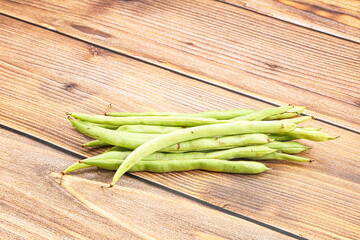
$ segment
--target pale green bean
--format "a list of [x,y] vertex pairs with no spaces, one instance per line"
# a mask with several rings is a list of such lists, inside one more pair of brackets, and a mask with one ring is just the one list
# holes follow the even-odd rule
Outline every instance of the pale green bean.
[[184,126],[184,127],[205,125],[227,123],[232,122],[227,120],[219,120],[208,118],[202,118],[180,117],[171,116],[169,117],[159,117],[153,116],[147,117],[113,117],[98,115],[93,115],[77,113],[68,113],[68,115],[80,120],[88,122],[106,124],[115,125],[119,126],[120,125],[147,125],[170,126]]
[[284,113],[290,109],[294,107],[291,106],[285,106],[287,107],[282,107],[267,109],[259,110],[255,112],[242,116],[231,119],[231,120],[236,121],[245,120],[252,121],[257,120],[255,121],[260,121],[270,116],[279,114]]
[[261,146],[266,146],[270,148],[275,149],[284,153],[291,154],[296,154],[309,149],[311,148],[305,146],[302,144],[298,142],[292,141],[282,142],[278,141],[274,141],[263,145]]
[[[136,164],[129,169],[130,172],[144,171],[161,173],[181,171],[202,170],[217,172],[231,173],[246,174],[258,174],[270,169],[263,164],[258,162],[250,161],[229,161],[214,159],[191,159],[189,160],[175,160],[153,161],[141,161]],[[110,170],[115,170],[119,168],[124,162],[124,160],[110,159],[106,160],[85,160],[86,164]]]
[[[113,186],[122,175],[139,161],[150,154],[170,145],[185,141],[199,138],[216,136],[221,135],[225,136],[230,135],[250,133],[271,133],[288,132],[294,130],[297,126],[294,124],[281,121],[242,121],[238,122],[221,124],[216,124],[208,126],[202,126],[182,129],[169,133],[160,136],[143,144],[132,152],[124,161],[124,162],[117,171],[110,186]],[[112,133],[110,138],[105,134],[104,138],[107,140],[113,139],[113,142],[116,143],[116,137]],[[96,135],[101,135],[101,130],[100,132],[96,129],[87,134]]]
[[254,160],[284,160],[289,161],[306,162],[311,162],[311,160],[307,158],[293,155],[278,152],[274,152],[260,157],[249,158],[249,159]]

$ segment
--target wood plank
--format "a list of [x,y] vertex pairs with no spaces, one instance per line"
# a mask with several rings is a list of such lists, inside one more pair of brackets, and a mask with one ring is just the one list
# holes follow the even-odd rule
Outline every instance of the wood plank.
[[[67,111],[76,111],[94,113],[102,113],[110,101],[115,105],[114,110],[133,111],[155,110],[164,111],[198,111],[210,109],[227,109],[239,107],[262,108],[270,106],[265,103],[197,81],[173,73],[75,40],[4,17],[0,17],[0,35],[0,53],[7,53],[0,55],[0,77],[2,84],[0,94],[0,123],[20,130],[78,153],[89,156],[95,153],[78,147],[86,139],[71,127],[63,113]],[[356,238],[358,234],[360,213],[357,206],[360,200],[359,191],[359,160],[360,150],[353,145],[360,142],[360,135],[349,131],[319,122],[313,122],[308,124],[323,127],[324,131],[334,136],[341,135],[338,140],[322,143],[305,143],[315,148],[308,152],[307,156],[315,160],[312,164],[281,163],[271,162],[267,163],[273,170],[257,176],[243,176],[227,174],[220,174],[198,171],[183,173],[155,174],[139,173],[137,175],[221,207],[296,234],[314,239],[319,238]],[[104,184],[112,179],[108,177]]]
[[278,104],[306,105],[309,109],[328,121],[360,131],[359,109],[360,84],[360,45],[297,26],[223,3],[214,1],[163,1],[155,0],[127,1],[77,0],[71,2],[42,0],[10,1],[0,0],[0,11],[4,13],[105,47],[211,83]]
[[100,173],[89,171],[82,172],[76,176],[65,176],[59,185],[60,173],[49,173],[53,171],[59,172],[65,167],[78,159],[65,153],[13,132],[0,128],[0,142],[7,142],[0,145],[0,150],[2,154],[1,164],[0,185],[1,210],[0,215],[0,238],[5,239],[168,239],[248,239],[293,239],[287,236],[258,225],[210,208],[190,200],[126,176],[122,186],[117,186],[113,191],[101,190],[102,182],[113,174],[109,171]]
[[263,1],[255,0],[220,0],[220,1],[229,3],[279,19],[322,32],[353,41],[360,42],[360,2],[356,0],[349,0],[345,1],[337,0],[269,0]]

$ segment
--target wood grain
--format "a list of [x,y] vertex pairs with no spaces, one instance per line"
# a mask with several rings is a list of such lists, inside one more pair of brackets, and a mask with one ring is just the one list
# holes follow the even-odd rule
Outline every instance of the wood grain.
[[78,1],[35,1],[31,0],[21,1],[16,0],[10,1],[0,0],[0,11],[4,13],[105,47],[199,79],[244,94],[279,104],[307,105],[310,111],[316,112],[329,121],[355,130],[360,132],[359,109],[360,89],[360,45],[297,26],[223,3],[214,1],[166,1],[152,0],[130,1],[96,1],[92,0]]
[[116,187],[110,191],[101,189],[102,181],[111,176],[111,172],[100,172],[84,171],[76,176],[66,176],[62,178],[59,173],[49,173],[53,171],[59,172],[65,167],[78,159],[60,151],[15,133],[0,128],[0,141],[8,144],[0,144],[0,150],[2,154],[0,176],[0,197],[1,201],[0,224],[0,239],[7,239],[174,239],[243,239],[290,239],[290,237],[249,222],[209,208],[190,200],[165,191],[140,181],[125,176],[122,186]]
[[343,38],[358,42],[360,42],[360,2],[356,0],[349,0],[345,1],[337,0],[272,0],[260,0],[222,0],[220,1],[229,3],[279,19],[286,21],[322,32]]
[[[89,156],[97,153],[79,148],[79,144],[87,139],[72,129],[63,112],[74,111],[94,113],[102,113],[110,101],[114,104],[115,110],[132,111],[156,110],[163,111],[181,111],[186,112],[210,109],[251,108],[262,108],[270,106],[262,102],[200,82],[170,72],[54,33],[5,17],[0,17],[0,66],[0,78],[2,84],[0,94],[0,123],[20,130],[75,152]],[[349,131],[319,122],[313,121],[310,125],[323,127],[324,131],[334,136],[341,135],[338,140],[322,143],[305,143],[314,148],[305,155],[316,160],[311,164],[303,164],[270,162],[266,164],[274,169],[266,173],[256,176],[243,176],[227,174],[220,174],[198,171],[182,173],[157,174],[139,173],[137,175],[221,207],[296,234],[313,239],[335,239],[358,238],[360,213],[358,207],[359,200],[360,150],[354,146],[360,141],[360,135]],[[110,174],[101,182],[109,182],[111,178]],[[45,167],[46,171],[53,171],[51,167]],[[92,175],[99,174],[93,170]],[[120,185],[127,181],[121,180]]]

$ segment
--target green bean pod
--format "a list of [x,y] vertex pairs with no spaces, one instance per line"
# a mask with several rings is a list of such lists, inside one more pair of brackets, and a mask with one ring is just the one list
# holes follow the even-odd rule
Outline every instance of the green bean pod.
[[179,126],[188,127],[204,125],[216,124],[227,123],[232,122],[227,120],[219,120],[208,118],[177,117],[173,116],[165,117],[148,116],[142,117],[114,117],[98,115],[94,115],[77,113],[68,113],[68,115],[80,120],[88,122],[104,124],[115,125],[119,126],[122,125],[147,125],[170,126]]
[[[233,148],[234,147],[239,147],[257,145],[264,144],[272,141],[267,135],[263,134],[259,134],[253,133],[255,134],[248,134],[220,137],[202,138],[183,142],[172,145],[159,150],[161,152],[178,152],[201,151],[212,150]],[[92,146],[96,146],[97,143],[106,145],[104,143],[98,140],[94,140],[82,145],[85,146],[91,145]],[[142,143],[139,145],[134,145],[137,147],[131,149],[134,149],[142,144],[146,142],[146,140],[141,141],[139,138],[136,143]],[[118,151],[122,150],[116,149]]]
[[[252,157],[263,156],[276,151],[276,150],[262,145],[260,146],[254,146],[233,148],[225,150],[221,150],[210,152],[197,152],[175,153],[166,153],[156,152],[151,154],[147,156],[142,159],[144,161],[167,160],[186,159],[226,159],[247,158]],[[115,159],[124,160],[132,151],[111,151],[92,157],[87,159]]]
[[277,141],[281,141],[281,142],[285,141],[289,141],[297,139],[298,138],[291,137],[293,136],[286,135],[270,134],[269,133],[268,137],[273,140]]
[[292,137],[296,139],[305,139],[313,141],[323,141],[332,140],[336,138],[331,136],[330,136],[322,132],[316,131],[310,131],[299,128],[287,133],[282,133],[278,135],[287,135]]
[[290,118],[300,115],[305,109],[305,107],[303,106],[294,106],[294,107],[288,110],[287,112],[274,115],[272,115],[263,119],[264,120],[276,120]]
[[164,113],[160,112],[156,112],[134,113],[114,112],[107,114],[107,115],[115,117],[119,117],[148,116],[166,116],[185,117],[206,118],[211,118],[221,120],[225,120],[233,118],[251,113],[256,111],[258,110],[248,109],[234,109],[230,110],[214,110],[196,113],[182,113],[170,112]]
[[[136,164],[129,169],[130,172],[135,172],[144,171],[160,173],[181,171],[202,170],[217,172],[231,173],[244,174],[258,174],[270,169],[263,164],[258,162],[248,161],[229,161],[214,159],[192,159],[188,160],[175,160],[153,161],[141,161]],[[100,168],[111,170],[116,170],[123,164],[124,160],[111,159],[105,160],[98,160],[88,160],[80,161],[81,163],[85,163],[89,165],[96,166]]]
[[294,107],[291,106],[285,106],[287,107],[282,107],[267,109],[259,110],[255,112],[242,116],[231,119],[231,120],[236,121],[245,120],[252,121],[257,120],[255,121],[260,121],[270,116],[279,114],[284,113],[290,109]]
[[84,163],[82,163],[77,162],[73,164],[67,168],[62,172],[64,174],[74,171],[89,167],[90,167],[92,166]]
[[[150,154],[170,145],[189,140],[206,137],[212,137],[222,135],[222,136],[249,133],[282,133],[291,131],[296,128],[296,124],[279,121],[239,121],[239,122],[220,124],[216,124],[208,126],[201,126],[183,129],[162,135],[145,143],[133,151],[124,161],[124,162],[117,171],[110,186],[114,185],[122,175],[139,161]],[[112,133],[110,137],[105,131],[113,131],[105,129],[101,131],[95,127],[92,129],[81,129],[83,133],[101,138],[102,137],[109,141],[112,140],[114,145],[115,145],[117,137]],[[72,122],[76,122],[74,119]]]
[[274,141],[263,145],[273,149],[275,149],[284,153],[291,154],[297,154],[303,151],[310,149],[311,148],[307,147],[300,143],[295,141],[290,141],[282,142],[278,141]]
[[163,134],[167,133],[181,129],[181,127],[174,127],[164,126],[146,125],[125,125],[121,126],[116,130],[121,131],[135,133],[144,133],[159,134]]
[[293,155],[282,153],[276,152],[275,152],[259,157],[250,158],[248,159],[255,160],[284,160],[289,161],[306,162],[311,162],[311,160],[307,158]]
[[309,116],[303,116],[299,117],[287,119],[283,119],[282,121],[289,122],[297,124],[298,123],[304,122],[311,119],[313,117]]

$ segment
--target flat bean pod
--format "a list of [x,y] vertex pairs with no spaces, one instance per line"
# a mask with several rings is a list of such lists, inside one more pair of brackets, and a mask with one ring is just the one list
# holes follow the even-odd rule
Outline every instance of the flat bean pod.
[[[264,144],[272,141],[267,135],[254,133],[255,134],[249,134],[237,135],[221,137],[201,138],[183,142],[171,145],[158,151],[160,152],[178,152],[201,151],[221,149],[226,149],[235,147],[239,147],[257,145]],[[95,141],[87,142],[86,147],[89,143],[92,146],[96,146],[97,143],[104,143],[98,140],[93,140]],[[139,138],[137,141],[138,144],[141,143],[140,145],[133,145],[137,147],[131,149],[134,149],[142,144],[146,142],[146,139],[141,142]]]
[[[129,169],[130,172],[144,171],[161,173],[182,171],[201,170],[229,173],[246,174],[256,174],[261,173],[269,169],[263,164],[258,162],[248,161],[229,161],[214,159],[191,159],[189,160],[175,160],[153,161],[141,161],[136,164]],[[91,160],[79,161],[82,163],[86,163],[86,164],[110,170],[116,170],[122,165],[124,161],[115,159],[102,160],[98,160]]]
[[293,131],[286,133],[282,133],[278,135],[287,135],[292,137],[295,139],[305,139],[313,141],[323,141],[332,140],[336,138],[331,136],[330,136],[322,132],[316,131],[310,131],[299,128],[298,128]]
[[259,110],[255,112],[245,115],[231,119],[232,120],[236,121],[245,120],[252,121],[257,120],[255,121],[260,121],[270,116],[279,114],[284,113],[290,109],[294,107],[291,106],[286,106],[288,107],[282,107],[267,109]]
[[73,126],[81,132],[91,137],[111,145],[115,145],[126,148],[130,149],[134,149],[146,142],[157,137],[159,135],[149,134],[144,134],[130,133],[120,132],[113,130],[106,129],[92,125],[86,125],[74,119],[69,119]]
[[278,141],[274,141],[263,145],[273,149],[275,149],[284,153],[292,154],[296,154],[309,149],[311,148],[305,146],[302,144],[298,142],[292,141],[282,142]]
[[62,172],[64,174],[74,171],[89,167],[90,167],[92,166],[84,163],[82,163],[77,162],[73,164],[67,168]]
[[311,119],[313,117],[309,116],[303,116],[299,117],[287,119],[283,119],[282,121],[289,122],[297,124],[298,123],[304,122]]
[[80,120],[88,122],[104,124],[115,125],[119,126],[122,125],[147,125],[170,126],[182,126],[187,127],[205,125],[226,123],[232,122],[227,120],[219,120],[208,118],[203,118],[181,117],[165,117],[148,116],[142,117],[112,117],[99,115],[95,115],[76,113],[68,113],[68,115]]
[[[239,134],[254,133],[275,133],[288,132],[294,130],[297,126],[294,124],[281,121],[239,121],[239,122],[220,124],[216,124],[208,126],[201,126],[183,129],[162,135],[145,143],[133,151],[124,161],[124,162],[117,171],[110,186],[113,186],[122,175],[139,161],[143,158],[165,147],[181,142],[204,137],[212,137],[222,135],[222,136]],[[105,130],[110,132],[111,130],[104,129],[104,131],[100,132],[96,130],[90,131],[83,131],[91,135],[95,135],[100,138],[100,134],[107,140],[113,139],[116,143],[116,136],[113,135],[109,136],[102,134]]]
[[255,160],[284,160],[289,161],[306,162],[311,162],[311,160],[307,158],[293,155],[282,153],[276,152],[275,152],[259,157],[250,158],[248,159]]
[[[270,153],[277,151],[276,150],[262,145],[260,146],[254,146],[233,148],[225,150],[221,150],[209,152],[197,152],[175,153],[166,153],[156,152],[151,154],[147,156],[142,159],[144,161],[167,160],[186,159],[228,159],[245,158],[261,156],[266,155]],[[124,160],[132,151],[111,151],[92,157],[87,159],[115,159]]]
[[164,126],[146,125],[125,125],[121,126],[116,130],[120,131],[136,133],[142,133],[161,134],[167,133],[181,129],[181,127],[174,127]]
[[294,106],[294,107],[288,110],[287,112],[275,115],[274,115],[267,117],[264,119],[262,120],[274,120],[290,118],[294,117],[301,114],[305,109],[305,107],[303,106]]
[[230,110],[214,110],[196,113],[180,113],[170,112],[166,113],[158,112],[133,113],[115,112],[113,112],[106,115],[117,117],[141,116],[165,116],[186,117],[207,118],[211,118],[221,120],[225,120],[229,119],[248,114],[259,110],[247,109],[234,109]]

